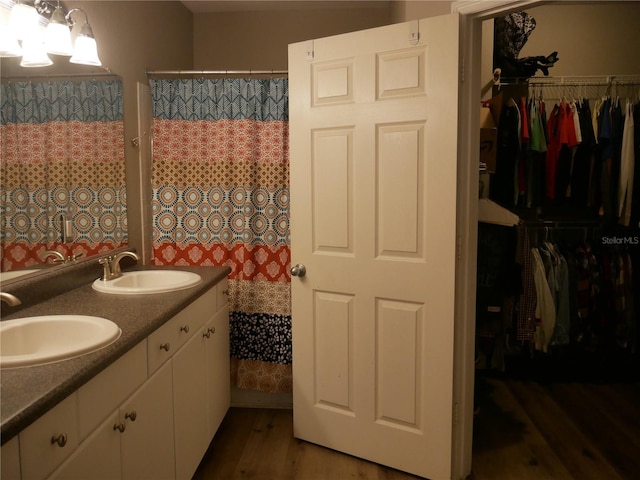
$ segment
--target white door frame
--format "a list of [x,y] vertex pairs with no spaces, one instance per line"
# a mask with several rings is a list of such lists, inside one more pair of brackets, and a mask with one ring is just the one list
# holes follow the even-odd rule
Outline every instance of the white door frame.
[[471,472],[473,423],[473,407],[475,364],[475,310],[477,253],[478,192],[479,178],[477,165],[479,161],[479,108],[472,108],[480,105],[480,87],[490,79],[481,79],[482,21],[514,11],[551,2],[540,0],[501,0],[469,1],[465,0],[452,2],[452,13],[460,13],[460,73],[458,147],[457,219],[457,238],[456,303],[454,341],[454,410],[452,460],[452,480],[465,479]]

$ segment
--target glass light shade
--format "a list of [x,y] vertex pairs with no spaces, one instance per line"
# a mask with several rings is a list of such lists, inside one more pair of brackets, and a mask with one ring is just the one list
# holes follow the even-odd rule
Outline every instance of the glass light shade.
[[38,32],[39,26],[39,16],[35,8],[32,6],[20,3],[16,3],[12,8],[9,21],[9,26],[12,33],[18,40],[23,40],[30,37]]
[[62,9],[59,5],[54,11],[45,31],[45,50],[49,53],[58,55],[71,56],[73,53],[73,47],[71,41],[71,33],[66,21]]
[[88,23],[85,23],[75,40],[75,44],[73,56],[68,60],[72,63],[98,66],[102,65],[97,53],[97,45],[92,33],[91,29]]
[[47,56],[41,36],[37,36],[25,40],[22,42],[23,52],[22,61],[20,62],[20,66],[25,67],[39,67],[48,66],[53,64],[52,60]]

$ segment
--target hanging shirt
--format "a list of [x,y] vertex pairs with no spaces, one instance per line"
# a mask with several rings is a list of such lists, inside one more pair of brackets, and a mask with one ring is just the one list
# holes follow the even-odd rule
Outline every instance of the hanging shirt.
[[535,314],[537,301],[536,295],[533,264],[529,238],[527,230],[523,225],[518,225],[518,245],[516,259],[520,263],[522,272],[522,293],[519,299],[519,304],[517,312],[517,324],[516,339],[521,341],[532,340],[535,330]]
[[547,282],[545,268],[539,252],[536,247],[531,250],[533,260],[537,302],[536,307],[536,330],[534,336],[535,345],[536,349],[546,352],[554,330],[556,318],[555,306],[552,293]]
[[535,100],[532,104],[531,134],[530,143],[530,150],[538,152],[546,152],[547,148],[547,143],[543,123],[541,110],[543,107],[542,103],[538,104]]
[[562,145],[561,129],[565,122],[566,111],[558,105],[555,105],[547,121],[548,144],[546,154],[546,167],[545,171],[546,181],[546,197],[550,199],[555,199],[557,163]]
[[573,118],[576,141],[578,144],[582,142],[582,137],[580,120],[577,105],[575,101],[572,101],[570,104]]
[[621,152],[620,181],[618,192],[618,215],[622,224],[629,227],[631,215],[631,208],[633,192],[634,174],[634,129],[633,104],[627,99],[625,109],[625,116],[623,132]]
[[555,268],[556,278],[556,321],[553,334],[551,341],[551,345],[567,345],[570,341],[570,322],[571,324],[570,309],[569,272],[566,259],[560,253],[555,245],[552,246],[556,255],[556,264]]

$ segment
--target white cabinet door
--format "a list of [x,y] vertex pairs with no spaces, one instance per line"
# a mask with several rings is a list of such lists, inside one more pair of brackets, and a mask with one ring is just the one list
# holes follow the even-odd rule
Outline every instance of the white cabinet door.
[[47,480],[116,480],[121,478],[120,443],[120,432],[113,427],[119,423],[119,415],[117,411],[109,416],[80,446]]
[[206,342],[207,394],[209,429],[210,439],[214,436],[230,405],[230,381],[229,308],[227,302],[205,326],[206,331],[209,335]]
[[458,15],[446,15],[289,45],[292,264],[306,264],[306,275],[292,280],[294,436],[428,478],[450,478],[452,457],[454,309],[455,301],[459,22]]
[[211,437],[209,433],[207,418],[207,384],[209,380],[206,375],[206,342],[207,338],[203,335],[205,331],[203,326],[195,334],[172,358],[173,376],[173,388],[176,470],[176,480],[187,480],[192,477],[209,444]]
[[78,445],[77,396],[75,392],[65,399],[28,427],[19,434],[20,450],[20,460],[22,471],[22,479],[27,480],[37,480],[45,478],[69,456]]
[[164,364],[120,409],[120,416],[119,421],[126,425],[125,430],[121,436],[121,448],[122,476],[123,480],[171,480],[175,478],[175,464],[174,441],[172,387],[172,377],[171,362]]

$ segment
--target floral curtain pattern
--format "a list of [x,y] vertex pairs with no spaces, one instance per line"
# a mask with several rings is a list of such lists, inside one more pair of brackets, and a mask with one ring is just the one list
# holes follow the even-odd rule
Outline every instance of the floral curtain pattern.
[[[0,196],[1,224],[2,271],[19,269],[43,263],[38,256],[47,250],[56,250],[65,255],[94,255],[125,245],[127,241],[123,110],[121,81],[117,80],[93,81],[58,81],[5,83],[1,85],[1,172],[2,182]],[[62,215],[73,223],[74,237],[72,241],[62,242]]]
[[163,265],[230,266],[229,284],[232,381],[239,388],[269,392],[291,392],[291,345],[289,215],[288,88],[287,79],[226,79],[160,79],[151,81],[154,113],[153,134],[153,242],[154,264]]

